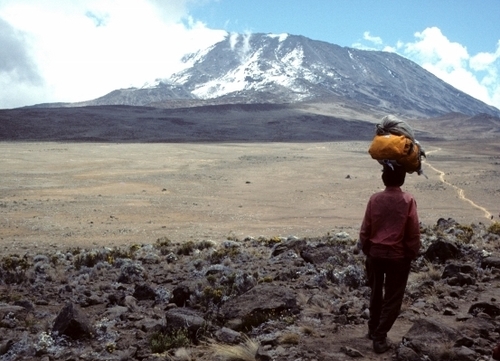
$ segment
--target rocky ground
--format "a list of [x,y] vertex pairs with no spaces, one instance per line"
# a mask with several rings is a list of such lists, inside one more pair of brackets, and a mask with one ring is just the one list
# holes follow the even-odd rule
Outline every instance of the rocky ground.
[[341,230],[318,237],[233,238],[182,242],[174,242],[163,236],[151,244],[132,244],[118,247],[74,248],[5,254],[0,259],[0,360],[316,360],[477,360],[488,360],[500,336],[500,223],[462,225],[451,219],[440,219],[433,225],[422,225],[422,253],[414,263],[401,314],[389,335],[392,349],[381,356],[372,352],[370,340],[366,339],[369,291],[365,284],[364,256],[353,252],[357,236]]
[[381,189],[380,166],[366,155],[367,142],[227,144],[146,144],[0,143],[0,360],[351,360],[488,360],[495,343],[499,341],[500,257],[498,222],[500,200],[498,141],[485,142],[425,142],[429,155],[424,167],[427,177],[409,175],[403,189],[416,196],[422,227],[422,254],[414,264],[401,314],[388,336],[394,345],[389,353],[375,355],[366,336],[368,294],[364,275],[363,256],[352,252],[368,196]]

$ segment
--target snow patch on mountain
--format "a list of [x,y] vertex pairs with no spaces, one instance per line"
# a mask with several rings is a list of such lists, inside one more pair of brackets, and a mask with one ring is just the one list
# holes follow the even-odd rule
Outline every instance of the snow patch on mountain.
[[273,38],[278,38],[278,39],[280,43],[284,41],[288,38],[289,34],[287,33],[282,33],[280,34],[267,34],[268,37]]
[[113,92],[101,99],[96,99],[96,104],[146,104],[179,99],[199,99],[232,98],[231,101],[246,102],[265,102],[278,103],[333,98],[343,98],[374,107],[382,107],[388,111],[402,113],[412,116],[433,116],[450,112],[460,112],[466,114],[484,113],[498,115],[499,111],[480,102],[450,86],[414,63],[393,53],[359,50],[288,34],[246,34],[226,33],[225,38],[209,47],[183,57],[184,69],[164,79],[149,82],[132,94],[132,90],[125,92]]

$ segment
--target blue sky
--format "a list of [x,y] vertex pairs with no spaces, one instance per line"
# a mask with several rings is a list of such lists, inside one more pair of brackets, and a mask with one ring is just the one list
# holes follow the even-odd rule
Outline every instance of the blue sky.
[[140,87],[183,68],[179,60],[183,54],[203,48],[223,39],[227,32],[250,33],[289,33],[344,46],[370,50],[392,51],[412,60],[457,88],[500,109],[500,0],[422,0],[418,1],[398,0],[123,0],[0,0],[0,108],[9,108],[46,102],[83,101],[101,96],[115,89],[133,86]]
[[350,47],[359,42],[363,43],[363,33],[368,32],[383,39],[386,43],[394,46],[398,41],[413,42],[415,33],[431,27],[438,27],[450,40],[464,45],[473,53],[493,50],[500,39],[500,0],[481,0],[477,1],[465,0],[386,0],[382,1],[372,0],[257,0],[250,1],[232,0],[208,1],[205,5],[194,6],[191,15],[207,24],[211,28],[225,29],[230,32],[265,32],[278,33],[285,32]]

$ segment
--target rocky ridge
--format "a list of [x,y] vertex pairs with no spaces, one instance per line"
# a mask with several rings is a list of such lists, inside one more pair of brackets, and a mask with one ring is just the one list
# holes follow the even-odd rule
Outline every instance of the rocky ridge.
[[[0,261],[0,360],[215,360],[267,360],[382,359],[371,351],[371,343],[366,337],[366,320],[368,316],[369,290],[365,283],[364,256],[353,252],[356,237],[340,230],[315,238],[287,237],[255,238],[174,242],[163,236],[154,242],[122,248],[68,249],[49,249],[45,252],[2,255]],[[500,336],[500,223],[461,225],[451,219],[439,219],[434,227],[422,225],[422,248],[420,256],[413,264],[402,311],[396,324],[409,325],[398,337],[390,337],[393,344],[391,351],[383,356],[399,360],[488,360]]]

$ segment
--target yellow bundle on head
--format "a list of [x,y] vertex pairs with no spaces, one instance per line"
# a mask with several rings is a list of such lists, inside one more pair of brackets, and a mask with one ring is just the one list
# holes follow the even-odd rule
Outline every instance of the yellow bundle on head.
[[372,157],[377,160],[382,160],[387,159],[396,160],[402,157],[405,153],[405,149],[407,146],[406,137],[402,135],[387,134],[385,135],[376,135],[373,140],[368,151]]
[[389,163],[394,163],[404,167],[405,171],[409,173],[417,172],[418,174],[422,174],[421,165],[421,158],[426,155],[418,142],[414,139],[413,131],[409,125],[392,116],[387,116],[382,119],[382,124],[377,124],[377,133],[373,139],[368,151],[372,158],[379,161],[380,164]]

